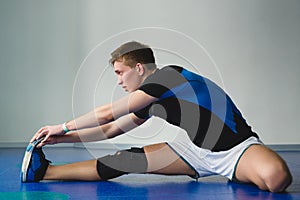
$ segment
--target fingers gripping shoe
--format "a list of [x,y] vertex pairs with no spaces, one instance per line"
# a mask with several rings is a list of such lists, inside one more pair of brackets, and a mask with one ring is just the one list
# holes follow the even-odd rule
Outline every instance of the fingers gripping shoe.
[[24,182],[37,182],[41,180],[42,180],[49,165],[49,161],[45,159],[45,156],[42,150],[42,148],[36,148],[36,146],[44,139],[42,138],[37,140],[36,140],[28,145],[26,149],[22,165],[21,172],[21,181]]

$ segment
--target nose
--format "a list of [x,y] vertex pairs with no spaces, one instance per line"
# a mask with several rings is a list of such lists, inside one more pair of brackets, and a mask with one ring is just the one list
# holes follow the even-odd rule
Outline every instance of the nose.
[[121,76],[118,76],[118,82],[117,80],[118,85],[121,85],[123,82]]

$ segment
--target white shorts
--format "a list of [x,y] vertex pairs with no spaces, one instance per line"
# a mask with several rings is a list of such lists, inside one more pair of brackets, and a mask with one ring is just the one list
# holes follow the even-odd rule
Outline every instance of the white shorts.
[[242,155],[251,145],[255,144],[259,144],[264,145],[259,139],[255,137],[251,137],[234,147],[226,151],[214,152],[206,149],[200,148],[194,144],[192,142],[188,137],[180,137],[180,139],[177,137],[175,141],[167,143],[184,161],[198,173],[194,178],[203,177],[213,175],[221,175],[230,179],[231,181],[234,177],[234,173],[238,162]]

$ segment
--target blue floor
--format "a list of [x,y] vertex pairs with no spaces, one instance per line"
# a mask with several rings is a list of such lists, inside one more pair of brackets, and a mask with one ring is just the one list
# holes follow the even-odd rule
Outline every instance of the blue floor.
[[[133,174],[120,177],[108,182],[51,182],[29,183],[20,183],[19,173],[24,152],[24,148],[0,148],[0,200],[5,199],[28,199],[32,200],[37,199],[74,199],[79,200],[86,199],[90,200],[97,199],[188,199],[220,199],[224,200],[237,199],[264,199],[278,199],[283,200],[300,199],[300,151],[278,152],[287,162],[290,168],[294,178],[293,184],[288,188],[287,193],[281,194],[275,194],[262,191],[251,185],[232,183],[221,177],[217,176],[201,179],[197,182],[190,178],[185,176],[139,175]],[[47,158],[51,160],[56,164],[60,164],[91,159],[92,157],[85,149],[77,148],[45,148],[44,150]],[[103,155],[109,153],[108,151],[102,151]]]

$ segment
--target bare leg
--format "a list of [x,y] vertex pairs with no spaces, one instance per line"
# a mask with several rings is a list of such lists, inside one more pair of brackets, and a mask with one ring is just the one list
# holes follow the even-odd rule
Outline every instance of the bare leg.
[[161,144],[156,144],[144,147],[144,151],[145,151],[148,162],[148,172],[151,173],[159,174],[172,175],[195,175],[195,171],[188,166],[168,145],[164,143],[159,143]]
[[249,183],[253,183],[257,185],[260,189],[264,190],[268,190],[272,192],[282,192],[290,185],[292,181],[292,177],[288,168],[284,160],[280,156],[270,149],[262,145],[253,145],[248,148],[241,158],[237,166],[235,175],[238,180],[242,182]]
[[96,167],[97,160],[90,160],[88,161],[78,162],[70,164],[63,165],[57,166],[53,166],[49,165],[49,166],[44,177],[44,180],[73,180],[92,181],[96,181],[101,180],[97,172]]
[[[148,162],[148,168],[147,172],[159,174],[174,175],[194,175],[195,171],[190,168],[183,160],[179,158],[177,154],[165,143],[156,144],[144,147],[144,149]],[[87,161],[79,162],[64,165],[56,166],[49,166],[44,177],[44,180],[71,180],[94,181],[102,180],[99,176],[96,168],[97,164],[97,160],[91,160]]]

